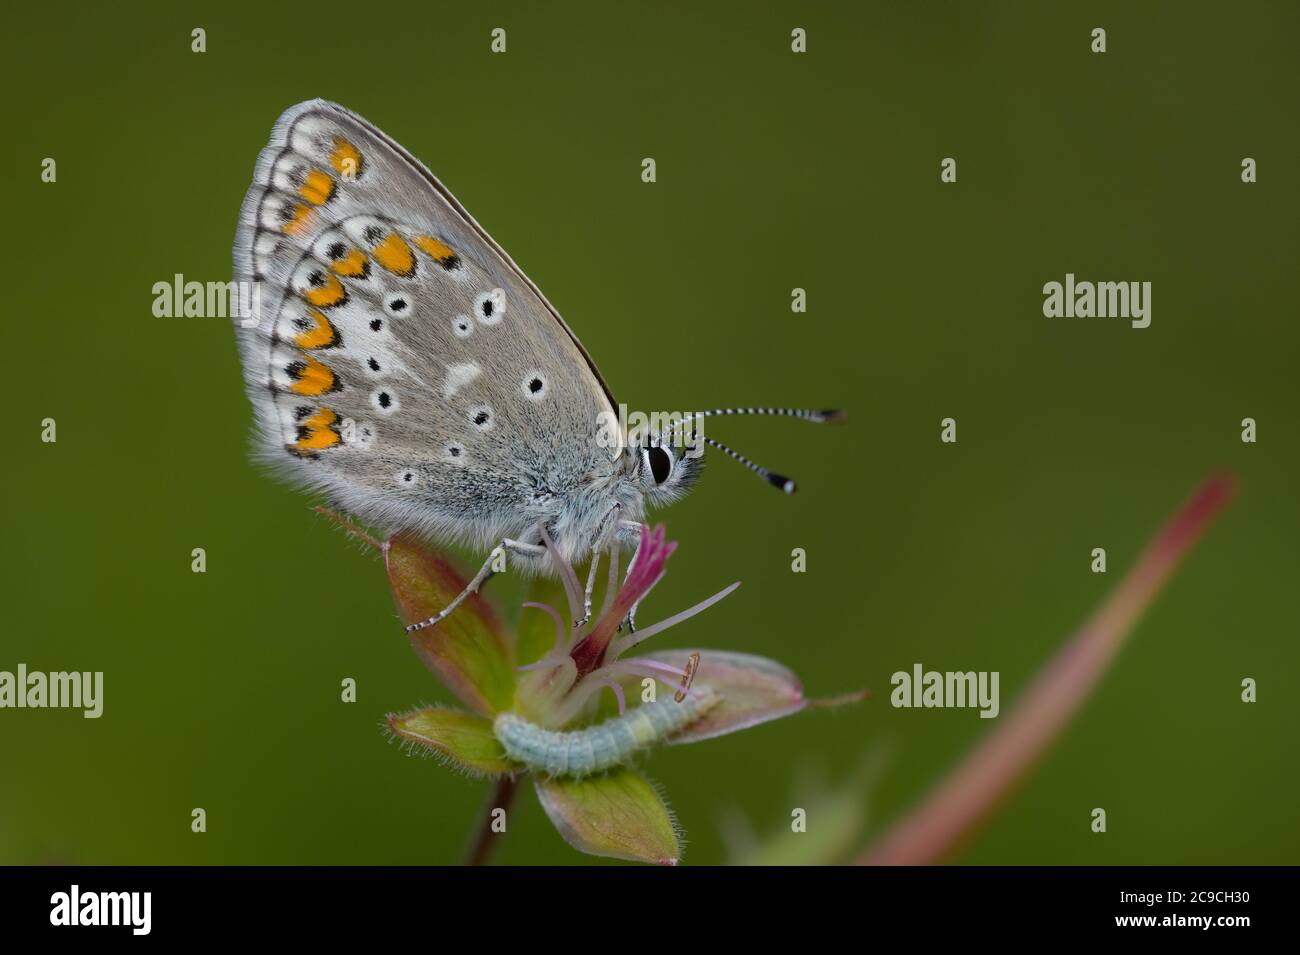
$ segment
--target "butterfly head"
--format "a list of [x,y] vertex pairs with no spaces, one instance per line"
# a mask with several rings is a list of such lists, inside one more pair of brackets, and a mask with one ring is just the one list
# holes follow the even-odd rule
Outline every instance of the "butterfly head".
[[762,415],[791,417],[818,423],[842,422],[846,416],[843,411],[764,407],[748,407],[706,410],[692,413],[662,432],[649,432],[632,440],[630,451],[634,454],[628,466],[641,490],[653,505],[668,503],[682,496],[699,476],[705,447],[712,447],[738,462],[784,493],[794,494],[796,483],[787,476],[771,471],[709,436],[702,434],[702,418],[738,415]]
[[632,448],[633,476],[640,490],[652,504],[659,506],[675,501],[686,493],[698,478],[702,464],[702,445],[689,438],[685,442],[672,433],[648,433],[636,441]]
[[689,491],[705,462],[702,455],[707,445],[737,461],[785,494],[794,494],[794,479],[767,469],[703,433],[703,418],[729,416],[733,414],[770,414],[774,416],[801,418],[806,421],[821,422],[845,421],[843,411],[808,411],[802,408],[716,408],[711,411],[692,412],[663,431],[648,431],[630,438],[627,475],[651,504],[667,504]]

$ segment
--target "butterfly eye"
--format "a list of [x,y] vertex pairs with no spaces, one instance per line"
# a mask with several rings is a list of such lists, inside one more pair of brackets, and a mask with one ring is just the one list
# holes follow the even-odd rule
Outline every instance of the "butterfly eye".
[[643,456],[646,464],[649,468],[656,485],[662,485],[671,475],[673,468],[672,455],[661,446],[653,446],[643,450]]

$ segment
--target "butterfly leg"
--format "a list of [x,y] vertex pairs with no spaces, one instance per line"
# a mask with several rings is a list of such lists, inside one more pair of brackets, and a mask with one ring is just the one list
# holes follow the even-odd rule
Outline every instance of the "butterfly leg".
[[[633,556],[628,565],[624,578],[625,583],[635,566],[640,553],[640,544],[643,525],[635,521],[621,521],[619,528],[618,535],[621,542],[627,543],[634,548]],[[620,632],[625,625],[630,633],[636,633],[635,618],[639,604],[638,600],[630,609],[626,618],[620,625]]]
[[545,547],[507,538],[489,553],[483,565],[463,590],[444,608],[436,615],[424,621],[406,627],[405,632],[410,633],[435,626],[450,615],[472,594],[477,593],[486,582],[499,571],[495,569],[498,562],[504,563],[504,558],[507,551],[523,557],[539,558],[545,555],[546,551]]
[[[584,626],[591,619],[593,600],[593,595],[600,559],[599,542],[604,539],[606,529],[613,518],[620,512],[622,507],[621,503],[616,502],[605,516],[593,537],[597,544],[593,546],[591,563],[588,574],[584,594],[584,608],[582,618],[574,623],[575,628]],[[618,546],[616,542],[613,546]]]
[[584,593],[584,605],[583,616],[573,624],[576,629],[583,626],[590,620],[592,613],[593,595],[596,577],[600,562],[600,550],[593,550],[592,554],[591,563],[587,577]]

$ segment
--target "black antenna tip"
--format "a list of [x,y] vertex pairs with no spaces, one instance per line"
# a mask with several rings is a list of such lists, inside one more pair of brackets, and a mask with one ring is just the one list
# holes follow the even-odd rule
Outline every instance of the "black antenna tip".
[[797,489],[795,482],[789,478],[779,474],[768,472],[766,476],[767,481],[787,494],[794,494]]
[[847,420],[847,412],[842,409],[831,409],[818,412],[823,423],[839,423]]

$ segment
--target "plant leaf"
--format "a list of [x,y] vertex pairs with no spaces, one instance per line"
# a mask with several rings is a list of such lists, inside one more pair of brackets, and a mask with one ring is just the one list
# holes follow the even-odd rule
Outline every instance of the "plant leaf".
[[438,707],[430,707],[399,714],[388,714],[388,726],[394,734],[429,750],[445,762],[469,775],[482,776],[518,772],[524,768],[509,759],[494,734],[491,722],[482,717],[462,711]]
[[714,650],[694,650],[686,649],[648,653],[644,657],[684,669],[690,655],[695,651],[701,655],[694,681],[695,685],[708,685],[722,696],[722,701],[703,716],[670,738],[669,744],[696,742],[733,732],[796,713],[810,703],[803,695],[802,684],[794,673],[776,661],[755,655]]
[[[513,705],[515,683],[510,648],[495,612],[479,594],[472,595],[439,625],[410,634],[412,645],[423,661],[460,701],[480,715],[490,716]],[[448,605],[465,588],[466,580],[446,561],[400,535],[387,541],[384,551],[390,585],[403,623],[407,625],[431,618]]]
[[542,807],[563,838],[573,847],[589,855],[674,866],[680,857],[680,843],[673,819],[666,805],[653,786],[633,769],[620,768],[601,775],[578,779],[535,776],[535,785]]

